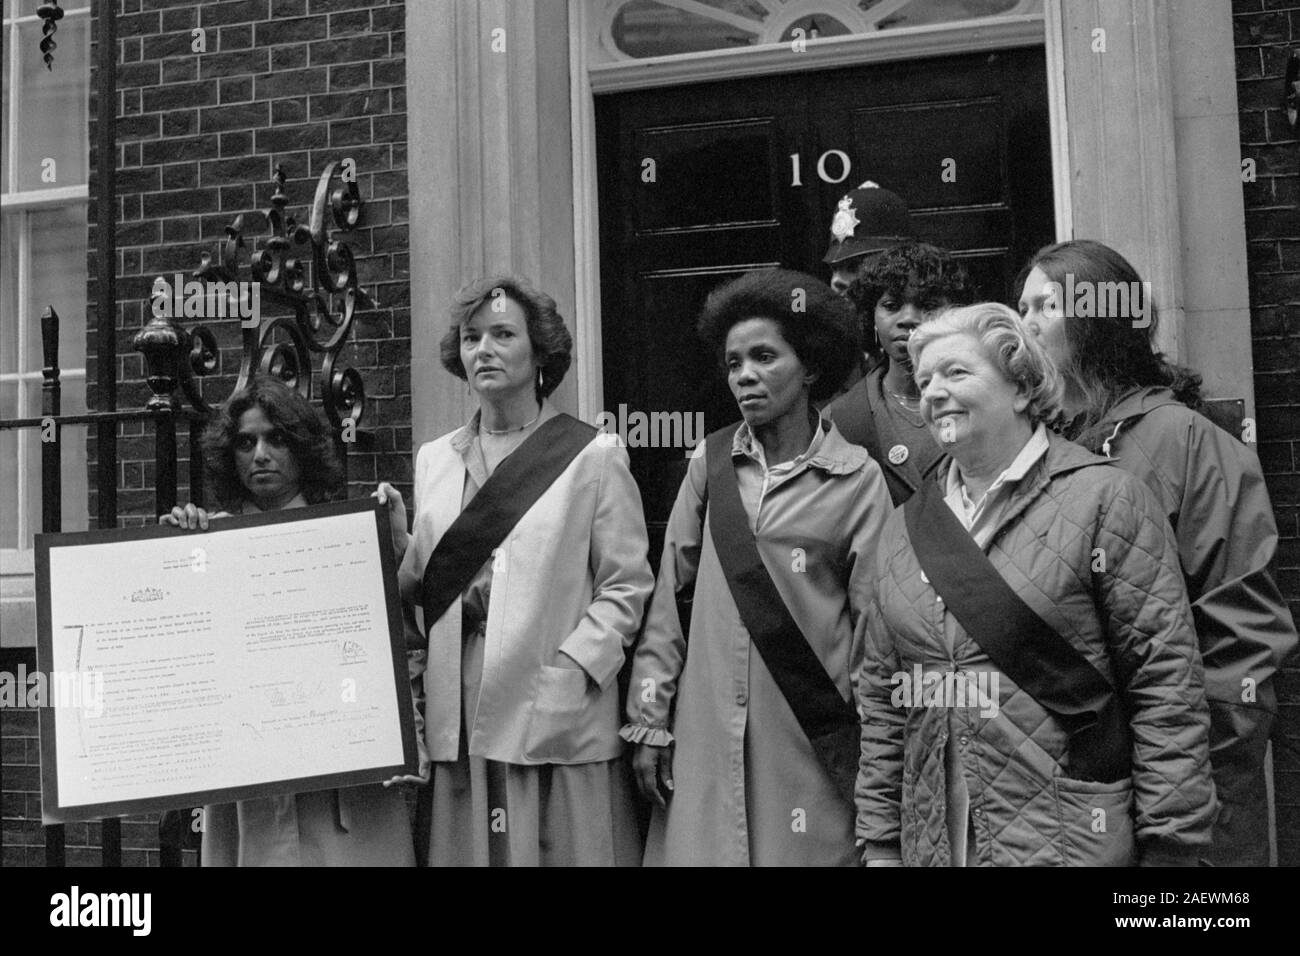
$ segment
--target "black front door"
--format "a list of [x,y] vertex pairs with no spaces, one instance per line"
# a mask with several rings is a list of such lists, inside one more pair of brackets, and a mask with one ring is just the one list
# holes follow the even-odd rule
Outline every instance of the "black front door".
[[[715,286],[752,268],[780,265],[827,277],[823,256],[836,203],[847,190],[870,179],[906,198],[918,237],[961,254],[984,298],[1007,301],[1014,274],[1033,251],[1054,237],[1045,62],[1041,47],[599,96],[597,101],[604,406],[607,411],[703,413],[709,431],[739,418],[716,361],[695,338],[694,324],[705,295]],[[684,448],[647,447],[632,436],[628,453],[642,492],[655,555],[685,466]]]

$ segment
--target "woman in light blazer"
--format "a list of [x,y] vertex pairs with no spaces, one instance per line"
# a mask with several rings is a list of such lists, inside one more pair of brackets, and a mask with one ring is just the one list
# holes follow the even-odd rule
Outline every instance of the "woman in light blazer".
[[[404,599],[434,618],[424,620],[415,644],[427,650],[427,661],[416,661],[414,677],[423,679],[424,713],[418,727],[423,759],[433,761],[429,865],[636,865],[642,851],[620,733],[618,675],[653,585],[641,500],[623,448],[554,408],[547,399],[570,365],[571,340],[552,299],[518,276],[494,275],[471,282],[457,293],[452,308],[453,326],[441,342],[443,367],[468,383],[480,406],[468,423],[419,449],[415,474],[416,516],[398,576]],[[538,497],[509,528],[488,541],[485,529],[527,494],[531,482]],[[469,582],[441,607],[433,593],[453,579]],[[398,496],[390,505],[396,539],[405,537],[405,516]],[[537,479],[548,460],[555,469],[548,482]],[[556,462],[556,450],[568,442],[569,453]],[[499,468],[509,482],[490,483]]]

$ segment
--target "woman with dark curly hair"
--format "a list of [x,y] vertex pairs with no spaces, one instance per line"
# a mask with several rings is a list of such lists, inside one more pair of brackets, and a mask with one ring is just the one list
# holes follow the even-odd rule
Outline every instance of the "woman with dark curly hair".
[[[216,500],[228,510],[238,510],[251,498],[262,511],[284,508],[284,494],[293,486],[308,505],[328,501],[343,484],[343,472],[335,453],[332,436],[325,419],[293,390],[278,380],[259,376],[230,400],[203,436],[205,475]],[[244,420],[246,413],[260,424],[273,426],[271,433],[278,441],[266,445],[268,452],[282,446],[295,473],[293,485],[285,484],[277,469],[253,469],[243,474],[244,453],[254,448],[254,436]]]
[[1064,374],[1068,436],[1138,477],[1155,493],[1174,531],[1205,668],[1205,685],[1211,713],[1211,763],[1222,810],[1214,828],[1210,859],[1217,865],[1267,865],[1270,857],[1265,754],[1277,706],[1273,677],[1298,644],[1294,622],[1269,570],[1278,546],[1278,534],[1259,459],[1249,447],[1198,413],[1200,378],[1191,370],[1171,364],[1151,345],[1157,317],[1146,285],[1120,253],[1094,240],[1076,240],[1043,247],[1025,267],[1020,278],[1020,312]]
[[853,865],[854,860],[852,785],[856,770],[858,722],[851,700],[851,675],[861,657],[854,627],[867,602],[874,541],[891,506],[879,468],[860,446],[850,445],[811,405],[835,392],[857,360],[859,341],[853,308],[814,276],[771,268],[747,274],[710,294],[698,323],[701,336],[720,359],[744,421],[711,434],[695,451],[670,516],[656,589],[634,660],[623,737],[638,746],[633,758],[639,787],[653,807],[645,863],[661,865]]
[[[224,510],[214,515],[190,503],[158,518],[160,522],[191,530],[207,530],[210,518],[302,507],[325,501],[342,482],[343,473],[334,452],[329,428],[322,415],[295,391],[276,379],[259,377],[230,399],[204,435],[205,468],[211,489]],[[377,785],[251,799],[204,807],[202,862],[204,866],[413,866],[414,852],[408,813],[401,791]]]
[[[517,276],[489,275],[465,285],[453,298],[451,327],[441,343],[444,368],[467,382],[479,405],[468,424],[421,447],[416,460],[414,528],[398,575],[403,598],[422,613],[422,630],[410,636],[420,652],[414,676],[423,680],[425,711],[417,726],[422,764],[432,763],[428,845],[429,865],[637,865],[641,848],[632,790],[618,733],[618,675],[653,584],[641,501],[623,447],[597,438],[596,430],[558,411],[548,400],[570,364],[572,341],[552,298]],[[396,537],[405,538],[405,514],[397,498],[390,507]]]
[[847,291],[873,341],[868,351],[877,361],[865,377],[824,409],[848,441],[864,446],[882,468],[894,505],[902,504],[936,469],[945,456],[930,436],[920,412],[920,394],[915,382],[906,342],[922,320],[950,306],[967,305],[973,300],[973,292],[963,267],[950,253],[932,245],[909,240],[886,250],[866,265]]

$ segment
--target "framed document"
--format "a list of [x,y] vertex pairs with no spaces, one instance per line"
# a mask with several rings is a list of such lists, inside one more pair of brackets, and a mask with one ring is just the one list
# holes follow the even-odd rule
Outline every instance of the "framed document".
[[50,694],[40,712],[42,811],[46,824],[370,783],[416,770],[417,754],[401,611],[387,514],[378,502],[368,499],[213,520],[207,533],[162,526],[36,537],[38,666]]

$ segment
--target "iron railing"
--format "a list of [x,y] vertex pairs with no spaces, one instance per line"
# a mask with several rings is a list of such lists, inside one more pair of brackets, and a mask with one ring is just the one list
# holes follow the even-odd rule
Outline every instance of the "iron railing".
[[[229,225],[214,254],[205,253],[190,277],[207,288],[217,283],[243,283],[272,305],[277,315],[241,322],[242,354],[234,391],[240,390],[258,373],[277,377],[311,400],[314,353],[321,356],[321,402],[333,429],[346,489],[348,452],[361,421],[365,397],[361,375],[339,361],[359,305],[376,305],[359,285],[353,254],[343,239],[330,239],[330,221],[338,232],[350,232],[359,222],[363,202],[346,166],[335,160],[322,171],[306,224],[289,214],[284,171],[277,166],[270,208],[262,212],[270,230],[245,264],[244,215]],[[62,415],[59,355],[59,316],[48,306],[40,318],[43,362],[41,416],[0,420],[0,431],[41,429],[41,526],[44,533],[60,533],[62,512],[61,433],[66,426],[87,425],[96,429],[98,528],[116,528],[119,518],[117,491],[117,435],[121,422],[151,423],[154,441],[156,513],[165,514],[178,502],[178,431],[187,431],[190,499],[204,505],[202,431],[221,405],[205,398],[199,380],[220,373],[220,352],[215,334],[201,323],[188,330],[160,308],[134,338],[134,348],[143,354],[151,397],[143,408],[116,410],[117,383],[111,375],[116,304],[106,304],[101,294],[95,332],[101,377],[105,374],[105,350],[112,354],[108,380],[99,379],[100,399],[106,410]],[[159,856],[163,866],[180,866],[183,846],[190,841],[189,813],[169,814],[160,829]],[[101,861],[104,866],[121,866],[121,819],[108,817],[101,822]],[[47,866],[63,866],[65,859],[65,833],[62,824],[43,828]],[[99,262],[100,293],[117,278]],[[301,245],[305,256],[291,255]]]

